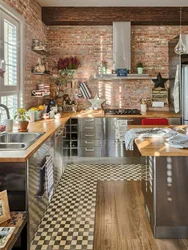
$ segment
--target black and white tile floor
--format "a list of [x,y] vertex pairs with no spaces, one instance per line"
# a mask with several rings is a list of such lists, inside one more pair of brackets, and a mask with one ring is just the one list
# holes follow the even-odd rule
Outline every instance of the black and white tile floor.
[[144,165],[136,164],[86,164],[74,164],[68,165],[58,186],[50,204],[44,216],[31,244],[30,250],[64,250],[69,249],[74,250],[81,249],[81,250],[88,249],[86,250],[93,249],[94,224],[96,196],[97,180],[140,180],[145,174]]

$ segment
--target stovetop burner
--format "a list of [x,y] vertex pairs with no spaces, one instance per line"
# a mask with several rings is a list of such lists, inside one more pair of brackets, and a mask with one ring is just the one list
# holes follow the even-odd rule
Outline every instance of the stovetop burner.
[[141,115],[140,111],[137,109],[105,109],[104,112],[105,114],[112,115]]

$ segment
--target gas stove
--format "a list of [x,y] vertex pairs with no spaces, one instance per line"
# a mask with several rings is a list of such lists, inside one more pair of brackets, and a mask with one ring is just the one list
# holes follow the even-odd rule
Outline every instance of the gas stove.
[[104,112],[106,115],[141,115],[140,111],[137,109],[105,109]]

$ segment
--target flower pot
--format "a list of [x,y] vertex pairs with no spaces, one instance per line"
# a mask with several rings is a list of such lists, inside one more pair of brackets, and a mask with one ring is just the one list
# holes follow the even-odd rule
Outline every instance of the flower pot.
[[29,122],[27,121],[19,121],[19,129],[17,129],[21,132],[27,132],[28,130],[28,126]]
[[138,67],[137,70],[138,75],[139,74],[143,74],[143,68],[142,67]]

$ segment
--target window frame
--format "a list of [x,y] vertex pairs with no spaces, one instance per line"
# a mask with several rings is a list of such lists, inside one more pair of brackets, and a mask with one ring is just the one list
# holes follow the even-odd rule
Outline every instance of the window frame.
[[14,24],[17,28],[18,43],[17,44],[19,45],[18,50],[17,60],[19,61],[18,66],[17,81],[17,85],[15,86],[8,86],[4,85],[4,80],[2,77],[0,80],[0,98],[3,96],[7,96],[16,95],[17,97],[17,106],[16,108],[23,106],[24,100],[23,101],[24,81],[24,47],[25,49],[24,36],[25,22],[23,17],[7,4],[0,0],[0,28],[1,32],[0,36],[0,40],[3,46],[1,46],[0,57],[1,60],[4,59],[4,19],[5,19],[9,22]]

